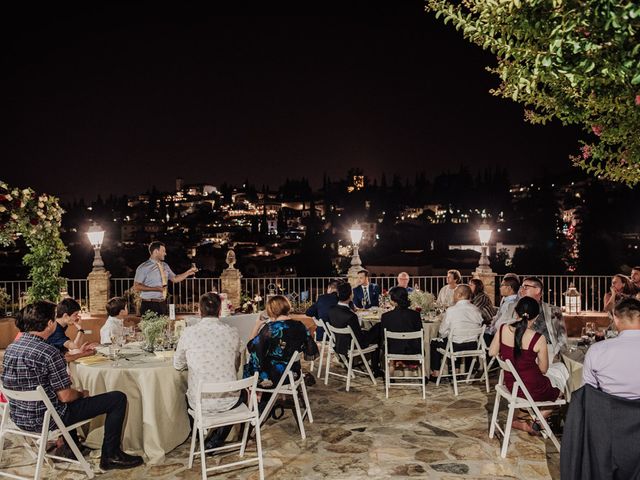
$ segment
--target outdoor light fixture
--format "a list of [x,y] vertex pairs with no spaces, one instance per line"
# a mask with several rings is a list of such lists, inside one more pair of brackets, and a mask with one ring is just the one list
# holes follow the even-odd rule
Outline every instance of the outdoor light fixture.
[[481,245],[481,256],[479,261],[479,265],[476,271],[485,272],[491,272],[490,264],[488,256],[488,244],[491,238],[492,230],[485,219],[484,219],[478,230],[479,238]]
[[581,293],[576,289],[574,284],[570,283],[568,290],[564,293],[565,301],[565,312],[569,314],[577,314],[581,312]]
[[94,221],[86,233],[89,240],[94,249],[93,272],[105,270],[103,261],[101,257],[100,251],[104,238],[105,231]]
[[349,231],[351,236],[352,242],[353,244],[357,246],[361,241],[364,232],[363,231],[356,220],[355,222]]
[[359,245],[361,241],[364,232],[356,220],[349,231],[351,238],[353,246],[353,252],[351,262],[351,266],[349,270],[349,277],[355,277],[358,271],[362,270],[362,264],[361,260],[359,256]]

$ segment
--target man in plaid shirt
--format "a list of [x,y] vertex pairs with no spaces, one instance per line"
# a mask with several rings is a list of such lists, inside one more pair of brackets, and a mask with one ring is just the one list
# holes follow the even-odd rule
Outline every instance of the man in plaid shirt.
[[[129,456],[120,449],[120,442],[127,404],[126,396],[121,392],[110,392],[90,397],[87,391],[81,392],[71,388],[72,383],[66,368],[66,362],[58,349],[45,341],[56,328],[55,317],[56,305],[50,302],[40,301],[24,307],[19,313],[16,319],[16,325],[24,335],[8,346],[3,361],[2,383],[5,389],[19,391],[32,391],[41,385],[65,425],[69,425],[106,413],[105,429],[100,466],[103,470],[134,467],[143,463],[141,456]],[[10,417],[18,427],[27,431],[41,431],[46,410],[44,402],[28,402],[9,399]],[[77,433],[69,432],[77,443]],[[58,428],[52,420],[50,429]]]

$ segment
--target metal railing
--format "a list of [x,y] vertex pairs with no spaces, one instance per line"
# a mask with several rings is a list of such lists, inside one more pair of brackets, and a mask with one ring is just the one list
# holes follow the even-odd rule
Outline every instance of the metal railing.
[[[27,292],[32,284],[32,280],[18,280],[16,281],[0,281],[0,291],[6,292],[6,303],[4,306],[0,305],[0,310],[3,310],[5,314],[9,316],[14,314],[27,304]],[[66,279],[66,289],[68,295],[78,301],[83,309],[88,309],[89,303],[88,279]]]
[[[542,281],[544,286],[543,293],[543,301],[558,306],[565,306],[565,300],[563,296],[572,283],[581,295],[581,300],[582,310],[602,311],[604,306],[603,302],[604,296],[610,289],[611,281],[612,276],[602,275],[531,275],[537,277]],[[499,286],[503,276],[496,276],[496,295],[498,295]],[[520,280],[529,275],[520,276]]]
[[[171,283],[169,287],[169,301],[176,305],[176,313],[192,313],[197,311],[197,306],[200,296],[204,293],[214,291],[220,291],[221,287],[221,282],[219,278],[188,278],[179,283]],[[129,311],[133,313],[137,312],[139,297],[133,291],[134,278],[111,278],[111,296],[123,296],[127,298]]]
[[[316,300],[319,295],[325,292],[328,284],[334,277],[267,277],[263,278],[242,278],[241,288],[244,295],[253,299],[257,294],[262,298],[261,307],[268,294],[282,294],[288,296],[296,308],[301,308]],[[564,294],[572,283],[581,294],[583,310],[594,310],[601,311],[603,307],[603,298],[610,286],[611,276],[603,275],[535,275],[543,281],[544,285],[543,299],[547,302],[559,306],[564,306]],[[219,278],[191,278],[169,286],[170,301],[175,304],[177,313],[191,313],[197,311],[197,303],[201,294],[212,291],[221,291],[221,282]],[[0,288],[6,292],[8,297],[7,305],[4,309],[7,314],[16,313],[26,302],[26,293],[32,282],[28,279],[19,281],[0,281]],[[132,294],[133,278],[111,278],[111,296],[127,296],[130,312],[136,312],[136,296]],[[436,294],[446,283],[446,276],[418,276],[410,278],[410,286]],[[83,307],[88,307],[89,303],[88,281],[84,279],[67,279],[67,293],[80,302]],[[397,284],[396,276],[381,276],[370,279],[384,290],[388,290]],[[498,275],[495,282],[496,300],[499,301],[499,286],[503,275]],[[463,282],[468,282],[471,276],[463,276]]]

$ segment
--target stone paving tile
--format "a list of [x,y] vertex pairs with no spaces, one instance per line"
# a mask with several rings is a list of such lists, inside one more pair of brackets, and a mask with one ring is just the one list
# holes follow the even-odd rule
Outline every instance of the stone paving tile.
[[[521,479],[534,480],[559,478],[559,455],[550,442],[519,432],[513,432],[507,459],[500,459],[500,439],[488,439],[488,429],[493,397],[478,385],[461,385],[459,397],[455,397],[450,386],[428,384],[427,400],[422,400],[418,389],[391,389],[389,399],[385,399],[383,384],[374,386],[359,379],[348,393],[344,391],[344,384],[332,378],[326,387],[321,381],[309,389],[315,423],[306,425],[307,440],[301,440],[295,422],[289,412],[278,422],[269,421],[263,428],[263,447],[265,451],[265,477],[281,480],[296,479],[368,479],[418,478],[444,480],[463,479]],[[200,478],[200,462],[197,458],[192,469],[187,468],[189,439],[167,456],[164,465],[144,466],[128,471],[117,471],[100,474],[98,478],[106,480],[152,478],[162,480],[194,480]],[[1,467],[9,472],[25,475],[33,474],[33,462],[22,447],[10,439],[5,445]],[[56,470],[46,467],[42,479],[77,480],[85,477],[71,466],[57,464]],[[257,468],[252,466],[226,470],[211,478],[252,480],[258,478]],[[207,459],[208,466],[233,462],[237,453]],[[93,469],[98,472],[99,458],[90,458]],[[255,445],[249,444],[247,455],[255,453]]]

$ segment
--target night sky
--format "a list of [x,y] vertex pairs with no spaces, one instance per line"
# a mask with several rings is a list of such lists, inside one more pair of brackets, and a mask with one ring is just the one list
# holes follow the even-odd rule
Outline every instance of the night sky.
[[[170,10],[150,3],[133,6],[102,4],[49,11],[30,9],[2,14],[2,103],[0,144],[2,163],[0,178],[15,185],[30,186],[68,199],[145,191],[153,185],[169,190],[179,175],[187,182],[240,183],[247,177],[252,184],[277,186],[286,178],[306,176],[318,187],[325,171],[332,178],[344,177],[349,167],[361,167],[370,178],[396,173],[413,179],[415,172],[424,170],[431,176],[447,170],[457,171],[462,163],[474,169],[497,165],[508,167],[512,181],[526,181],[546,169],[552,172],[569,169],[568,155],[578,150],[576,131],[558,126],[525,125],[521,106],[488,94],[498,79],[483,70],[494,58],[463,39],[459,33],[423,11],[423,2],[391,0],[374,6],[333,9],[322,2],[309,3],[317,16],[260,16],[264,11],[246,8],[248,16],[223,16],[176,2]],[[305,13],[284,7],[280,13]]]

